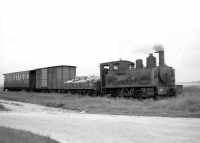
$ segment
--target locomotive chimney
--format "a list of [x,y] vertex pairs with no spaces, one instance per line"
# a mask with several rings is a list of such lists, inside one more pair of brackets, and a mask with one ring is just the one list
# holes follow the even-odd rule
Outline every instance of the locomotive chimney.
[[159,53],[159,66],[164,66],[165,63],[164,58],[164,51],[158,51],[154,53]]

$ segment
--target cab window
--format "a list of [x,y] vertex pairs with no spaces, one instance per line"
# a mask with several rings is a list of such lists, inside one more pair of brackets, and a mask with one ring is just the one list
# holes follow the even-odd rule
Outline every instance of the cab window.
[[134,69],[134,64],[130,64],[129,66],[129,70]]
[[120,70],[119,69],[119,64],[114,64],[114,68],[113,66],[114,71]]

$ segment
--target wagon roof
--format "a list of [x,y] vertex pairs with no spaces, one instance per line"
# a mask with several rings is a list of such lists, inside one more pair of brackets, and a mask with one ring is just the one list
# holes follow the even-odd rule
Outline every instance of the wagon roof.
[[2,75],[13,74],[22,73],[31,71],[32,70],[29,70],[25,71],[20,71],[18,72],[6,73]]
[[48,68],[59,67],[72,67],[76,68],[78,66],[65,65],[58,65],[56,66],[44,67],[35,69],[33,70],[42,69]]
[[20,71],[16,72],[8,73],[3,74],[3,75],[12,74],[22,73],[31,71],[39,69],[49,68],[56,67],[75,67],[76,69],[76,66],[64,65],[60,65],[56,66],[53,66],[40,68],[32,69],[33,70]]

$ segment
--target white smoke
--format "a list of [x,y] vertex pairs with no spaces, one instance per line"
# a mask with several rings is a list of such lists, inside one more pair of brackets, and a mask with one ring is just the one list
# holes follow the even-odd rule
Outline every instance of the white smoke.
[[164,51],[164,48],[162,44],[155,44],[153,47],[153,48],[156,52],[163,51]]

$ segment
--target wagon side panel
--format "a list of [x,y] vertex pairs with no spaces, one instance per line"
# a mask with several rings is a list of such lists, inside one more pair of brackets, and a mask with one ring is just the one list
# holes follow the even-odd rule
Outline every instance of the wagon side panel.
[[63,88],[65,89],[69,89],[69,86],[66,85],[68,84],[64,82],[66,82],[70,79],[70,75],[69,72],[70,74],[69,67],[63,67]]
[[58,67],[56,68],[57,70],[57,89],[62,89],[62,67]]

